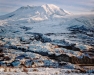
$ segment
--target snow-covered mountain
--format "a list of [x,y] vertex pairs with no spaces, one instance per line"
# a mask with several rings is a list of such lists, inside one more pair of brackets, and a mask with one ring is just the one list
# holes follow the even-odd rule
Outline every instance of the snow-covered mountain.
[[20,20],[26,20],[31,21],[32,20],[36,20],[40,21],[41,20],[45,20],[51,18],[49,19],[54,18],[60,17],[59,18],[63,16],[70,14],[69,13],[55,5],[51,4],[44,4],[46,5],[38,6],[29,6],[29,5],[21,7],[15,11],[11,13],[1,16],[0,15],[0,19],[4,19],[2,20],[6,19],[10,19],[11,17],[11,19]]
[[[94,14],[90,14],[72,15],[74,14],[69,15],[70,13],[52,4],[45,4],[47,5],[37,6],[26,6],[22,7],[11,13],[1,16],[0,17],[0,66],[1,68],[2,65],[2,69],[0,68],[0,71],[2,74],[0,73],[0,75],[5,75],[3,72],[9,71],[13,72],[12,71],[18,74],[18,70],[21,74],[21,71],[26,73],[27,74],[32,72],[32,70],[34,74],[34,71],[39,74],[39,72],[44,73],[41,75],[45,75],[45,73],[48,73],[49,75],[60,75],[64,74],[66,75],[73,72],[73,73],[77,72],[77,74],[79,74],[83,72],[90,73],[94,73],[94,67],[90,66],[94,65],[94,41]],[[17,71],[12,69],[15,69],[16,66]],[[53,69],[52,74],[51,73],[52,67]],[[8,69],[6,68],[8,65]],[[89,66],[88,66],[88,64],[91,65]],[[87,75],[89,74],[84,74]],[[21,70],[20,68],[21,66]]]

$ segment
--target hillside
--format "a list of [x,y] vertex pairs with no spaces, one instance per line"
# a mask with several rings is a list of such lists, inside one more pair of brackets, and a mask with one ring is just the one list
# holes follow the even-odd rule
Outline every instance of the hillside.
[[[45,4],[47,5],[37,6],[25,6],[21,7],[13,12],[10,13],[5,15],[0,16],[0,68],[0,72],[2,72],[1,75],[5,74],[6,75],[8,71],[9,72],[11,72],[8,74],[12,75],[12,72],[16,72],[20,74],[24,72],[27,72],[22,75],[26,75],[30,73],[32,74],[45,75],[45,71],[46,72],[50,75],[60,75],[64,74],[65,75],[73,73],[72,75],[76,73],[76,75],[83,74],[87,75],[90,73],[94,73],[94,40],[94,14],[76,15],[71,14],[67,12],[55,5],[51,4]],[[13,74],[16,75],[16,73]]]

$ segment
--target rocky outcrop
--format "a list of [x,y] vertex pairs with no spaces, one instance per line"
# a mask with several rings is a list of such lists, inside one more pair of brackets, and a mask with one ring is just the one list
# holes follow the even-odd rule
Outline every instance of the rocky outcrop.
[[[31,41],[35,40],[40,41],[44,43],[49,42],[51,42],[51,40],[52,39],[48,38],[42,34],[40,33],[36,33],[28,32],[25,34],[29,34],[30,36],[28,40],[29,41],[33,40]],[[24,42],[25,37],[24,39],[24,37],[20,37],[22,38],[19,40]]]
[[90,58],[86,56],[81,57],[83,58],[78,58],[73,56],[71,58],[71,63],[76,64],[84,64],[89,65],[87,64],[91,65],[94,65],[94,58]]

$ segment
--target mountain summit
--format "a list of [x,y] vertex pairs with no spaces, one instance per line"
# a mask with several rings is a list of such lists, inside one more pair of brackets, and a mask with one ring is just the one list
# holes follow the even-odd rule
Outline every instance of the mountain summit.
[[23,19],[36,20],[45,20],[50,18],[54,18],[61,17],[67,15],[68,15],[68,13],[62,9],[55,5],[51,4],[44,4],[46,5],[38,6],[29,6],[29,5],[21,7],[15,11],[11,13],[1,16],[0,19],[8,19],[12,18],[13,19],[17,19],[22,20]]

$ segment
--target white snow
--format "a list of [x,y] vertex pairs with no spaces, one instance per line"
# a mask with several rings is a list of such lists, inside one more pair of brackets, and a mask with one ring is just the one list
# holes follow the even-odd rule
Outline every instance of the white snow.
[[[32,34],[27,34],[30,33],[40,33],[44,34],[51,33],[55,33],[52,35],[47,37],[52,39],[53,40],[57,40],[55,39],[61,40],[66,39],[64,40],[70,42],[74,43],[66,36],[71,32],[66,28],[73,26],[79,26],[79,27],[83,25],[89,28],[93,28],[94,26],[94,14],[86,15],[74,15],[70,13],[69,12],[62,9],[55,5],[51,4],[44,4],[46,5],[38,6],[24,6],[20,8],[13,12],[6,15],[0,16],[0,36],[5,37],[4,38],[0,43],[6,44],[6,46],[11,45],[21,48],[30,49],[28,50],[39,52],[47,52],[49,54],[54,54],[58,56],[59,55],[63,53],[64,53],[70,56],[74,56],[79,57],[81,56],[79,51],[74,51],[63,48],[56,48],[50,43],[43,43],[39,41],[35,41],[35,39],[33,42],[29,40],[31,36],[33,38]],[[40,72],[34,72],[30,74],[32,74],[41,75],[45,75],[43,74],[50,75],[68,75],[68,74],[64,72],[67,71],[72,70],[67,68],[68,69],[54,68],[38,68],[38,71]],[[78,43],[76,45],[76,47],[81,49],[82,50],[86,50],[90,48],[92,48],[91,47],[87,45],[79,44],[79,39],[72,38],[74,39],[71,40],[77,40],[74,42]],[[24,52],[26,53],[29,57],[41,59],[45,60],[49,58],[42,57],[41,55],[33,53],[28,52]],[[10,49],[11,52],[15,54],[15,56],[18,55],[25,53],[20,51],[16,51],[16,53],[14,50]],[[2,68],[0,68],[0,75],[7,75],[7,73],[4,73],[4,69]],[[51,64],[53,63],[52,60],[47,60],[47,64],[51,63]],[[28,70],[29,71],[28,73],[29,75],[33,68]],[[59,41],[60,45],[64,45],[67,43],[60,43]],[[36,63],[39,65],[45,65],[42,63]],[[18,69],[17,69],[16,68],[17,72],[21,71]],[[68,67],[73,67],[73,65],[68,64],[71,65]],[[14,75],[20,74],[22,73],[16,73]],[[20,37],[22,40],[22,42],[20,42]],[[21,44],[24,42],[28,44]],[[27,75],[27,73],[22,74],[24,75]],[[78,75],[77,73],[75,74],[71,74],[74,75]],[[27,29],[24,29],[24,27],[27,27]],[[88,32],[88,34],[93,34],[89,32]],[[80,75],[84,75],[83,74],[80,74]],[[84,74],[85,75],[87,75],[88,74]],[[81,37],[80,34],[79,36]],[[31,42],[29,43],[26,42]],[[11,72],[10,75],[12,74]],[[29,28],[31,29],[28,29]],[[64,34],[65,33],[67,34]],[[0,38],[1,40],[1,37]]]
[[57,6],[56,6],[52,4],[44,4],[46,5],[38,6],[24,6],[11,13],[8,14],[0,17],[0,19],[8,19],[13,20],[11,19],[20,20],[29,20],[30,22],[30,19],[32,23],[32,20],[37,21],[46,20],[50,18],[50,19],[53,18],[54,15],[58,15],[56,16],[61,17],[62,15],[62,17],[66,15],[67,15],[69,14],[62,9]]

